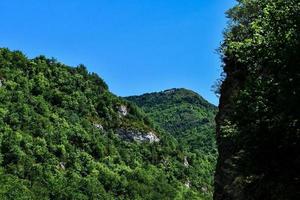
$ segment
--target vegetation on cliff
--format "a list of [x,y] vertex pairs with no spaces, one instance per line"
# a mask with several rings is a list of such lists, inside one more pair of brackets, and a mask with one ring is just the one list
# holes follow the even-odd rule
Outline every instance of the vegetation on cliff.
[[88,73],[83,65],[73,68],[60,63],[55,60],[40,56],[30,60],[19,51],[12,52],[7,49],[0,49],[0,199],[81,199],[202,199],[209,198],[208,194],[201,192],[195,187],[188,188],[185,184],[188,176],[184,162],[185,152],[180,149],[176,141],[171,135],[161,132],[151,125],[151,120],[137,107],[131,103],[110,93],[104,81],[95,74]]
[[225,39],[221,49],[224,66],[224,80],[220,88],[221,96],[217,121],[217,138],[219,153],[215,185],[215,199],[219,200],[234,199],[300,199],[300,178],[299,174],[300,158],[299,154],[300,150],[300,105],[300,55],[300,4],[299,0],[270,0],[266,1],[256,0],[239,0],[237,5],[227,12],[231,21],[225,34]]

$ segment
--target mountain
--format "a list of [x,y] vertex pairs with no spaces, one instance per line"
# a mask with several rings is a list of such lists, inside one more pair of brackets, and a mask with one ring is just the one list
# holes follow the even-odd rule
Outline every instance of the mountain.
[[272,200],[293,200],[300,199],[300,108],[299,104],[300,100],[300,5],[299,0],[270,0],[266,1],[250,0],[243,0],[227,12],[230,22],[225,34],[225,38],[221,48],[221,53],[223,61],[224,77],[220,89],[221,94],[219,112],[216,118],[217,124],[217,136],[219,155],[216,171],[214,200],[255,200],[259,199]]
[[[22,52],[0,48],[0,195],[2,199],[129,199],[211,199],[211,192],[205,182],[198,178],[198,174],[193,174],[199,183],[189,182],[193,168],[187,167],[187,159],[196,155],[182,148],[173,136],[154,126],[151,121],[142,110],[132,103],[116,96],[110,92],[107,85],[97,74],[89,73],[83,65],[72,67],[67,66],[53,59],[49,59],[44,56],[28,59]],[[205,104],[203,108],[214,108],[208,104]],[[211,169],[202,168],[203,171]],[[210,162],[208,157],[205,161]],[[199,189],[200,185],[204,190]]]
[[215,115],[217,111],[217,107],[211,104],[198,94],[190,90],[184,89],[170,89],[161,92],[149,93],[138,96],[134,96],[126,97],[127,100],[133,102],[141,108],[150,118],[157,127],[167,133],[175,137],[178,142],[179,147],[185,152],[187,163],[189,163],[188,175],[190,184],[202,191],[212,191],[213,177],[217,155],[215,136]]

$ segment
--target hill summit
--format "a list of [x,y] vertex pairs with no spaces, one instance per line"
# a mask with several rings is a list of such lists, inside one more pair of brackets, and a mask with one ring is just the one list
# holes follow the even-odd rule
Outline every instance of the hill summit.
[[211,193],[212,191],[214,169],[215,167],[217,155],[215,135],[215,123],[214,119],[217,108],[195,92],[181,88],[172,88],[164,91],[144,94],[139,96],[126,97],[126,99],[137,104],[150,118],[155,125],[164,132],[176,138],[179,147],[184,153],[185,164],[189,166],[187,170],[187,175],[188,183],[196,187],[199,191]]

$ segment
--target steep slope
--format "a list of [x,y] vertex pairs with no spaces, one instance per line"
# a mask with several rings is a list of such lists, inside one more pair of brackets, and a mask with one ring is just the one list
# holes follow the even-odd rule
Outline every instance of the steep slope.
[[207,195],[199,193],[195,188],[185,187],[186,175],[183,159],[184,152],[179,149],[174,138],[155,129],[151,124],[149,119],[134,105],[110,93],[106,84],[95,74],[89,74],[83,65],[74,68],[66,66],[53,59],[48,59],[43,56],[32,59],[28,59],[19,51],[12,52],[7,49],[0,49],[0,196],[4,199],[146,199],[205,199]]
[[225,79],[221,86],[221,96],[217,121],[217,136],[219,156],[216,172],[214,200],[255,200],[259,199],[272,200],[291,200],[300,199],[300,176],[299,172],[300,162],[300,108],[299,104],[300,100],[300,4],[299,0],[270,0],[266,1],[254,0],[238,1],[238,5],[227,12],[231,22],[225,34],[225,39],[221,49],[224,65]]
[[205,100],[198,94],[192,91],[184,89],[170,89],[162,92],[150,93],[139,96],[126,97],[126,99],[135,103],[144,110],[144,111],[152,120],[157,126],[176,138],[181,148],[185,152],[186,158],[186,162],[189,166],[187,170],[188,174],[189,184],[204,193],[212,193],[212,188],[213,176],[216,158],[217,157],[215,139],[215,125],[214,120],[216,112],[216,107]]

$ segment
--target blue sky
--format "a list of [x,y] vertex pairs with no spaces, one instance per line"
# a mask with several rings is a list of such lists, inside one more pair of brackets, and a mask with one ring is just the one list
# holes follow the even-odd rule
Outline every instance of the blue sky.
[[112,92],[120,96],[135,95],[177,87],[182,87],[194,90],[212,103],[217,104],[218,100],[210,88],[221,73],[219,56],[217,55],[216,50],[222,40],[222,34],[227,22],[224,12],[235,4],[234,0],[87,0],[10,0],[8,1],[0,1],[0,46],[22,51],[30,58],[40,55],[51,56],[68,65],[75,66],[82,63],[87,67],[89,71],[98,73],[108,84]]

